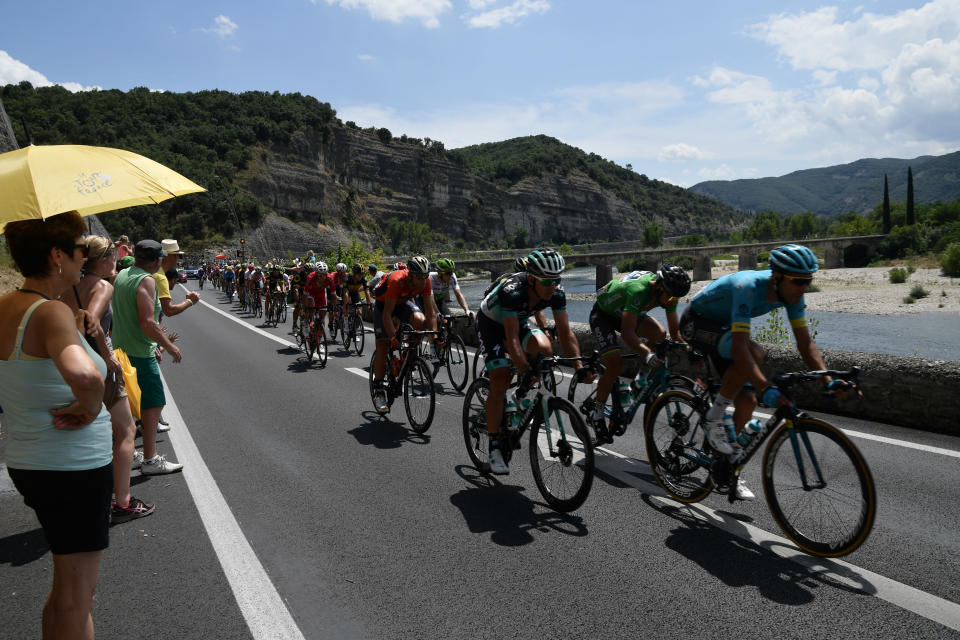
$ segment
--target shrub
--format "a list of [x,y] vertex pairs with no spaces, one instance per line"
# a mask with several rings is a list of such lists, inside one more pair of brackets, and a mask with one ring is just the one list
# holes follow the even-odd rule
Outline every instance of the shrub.
[[907,304],[911,304],[915,303],[915,299],[911,296],[907,296],[903,298],[903,303]]
[[889,270],[889,278],[890,282],[896,284],[905,282],[908,276],[907,270],[902,268],[896,267]]
[[948,245],[941,255],[940,260],[940,265],[944,275],[952,277],[960,276],[960,242]]
[[915,299],[919,299],[927,297],[930,293],[920,284],[915,284],[911,290],[910,295],[912,297]]

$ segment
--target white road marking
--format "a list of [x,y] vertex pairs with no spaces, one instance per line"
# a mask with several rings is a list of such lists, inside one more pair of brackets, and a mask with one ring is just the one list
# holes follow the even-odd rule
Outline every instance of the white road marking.
[[172,393],[163,380],[167,401],[163,414],[172,427],[168,435],[173,443],[180,463],[184,464],[183,474],[207,533],[246,622],[255,640],[305,640],[303,635],[239,526],[217,484],[205,463],[178,409]]
[[604,449],[597,449],[611,455],[595,455],[595,466],[605,473],[651,496],[662,504],[685,510],[694,517],[720,529],[803,566],[813,573],[844,584],[960,632],[960,605],[841,560],[813,557],[801,551],[789,540],[741,521],[729,515],[701,504],[683,504],[667,498],[659,486],[639,478],[633,473],[640,467],[651,473],[647,463]]
[[0,464],[0,493],[16,492],[16,489],[6,470],[6,466],[4,464]]
[[368,371],[359,368],[353,367],[346,367],[344,370],[357,375],[365,379],[369,379],[369,375]]

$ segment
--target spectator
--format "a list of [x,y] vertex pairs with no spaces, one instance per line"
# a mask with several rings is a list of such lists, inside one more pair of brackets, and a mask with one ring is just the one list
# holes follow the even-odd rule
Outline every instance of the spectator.
[[168,352],[175,362],[181,362],[182,354],[161,328],[158,322],[160,307],[155,280],[149,276],[160,268],[161,257],[166,256],[160,244],[153,240],[141,240],[135,247],[135,265],[119,273],[115,279],[113,303],[114,323],[113,344],[125,352],[136,370],[141,393],[141,418],[144,460],[141,467],[141,474],[147,475],[171,473],[182,471],[182,465],[168,461],[156,452],[157,428],[161,412],[165,404],[165,396],[156,356],[158,342]]
[[[25,220],[7,223],[5,233],[11,256],[24,278],[23,287],[0,298],[0,403],[4,407],[9,433],[6,455],[9,475],[27,505],[35,511],[53,556],[53,584],[42,613],[43,638],[94,637],[92,610],[103,550],[108,546],[111,492],[113,487],[110,417],[103,405],[105,362],[83,339],[77,329],[85,315],[76,315],[58,298],[79,281],[87,249],[81,238],[86,226],[75,211],[40,220]],[[98,324],[89,322],[85,328],[98,332]]]
[[173,239],[165,239],[160,243],[165,254],[158,269],[152,276],[156,282],[158,295],[163,315],[167,317],[178,315],[198,302],[200,298],[198,292],[189,292],[183,302],[176,304],[172,303],[172,296],[170,290],[170,281],[166,273],[171,270],[175,270],[177,262],[181,254],[177,241]]
[[122,259],[133,254],[130,242],[128,236],[124,235],[121,235],[115,246],[116,246],[118,259]]
[[104,403],[110,414],[113,431],[113,467],[115,500],[111,507],[111,525],[150,515],[154,510],[154,506],[132,496],[130,492],[130,471],[141,467],[142,454],[135,461],[135,441],[136,427],[127,398],[121,364],[114,356],[109,334],[113,324],[113,314],[110,304],[114,289],[110,281],[115,275],[117,251],[106,237],[92,235],[85,238],[90,254],[83,268],[84,274],[79,284],[73,287],[73,295],[68,295],[63,298],[74,310],[86,309],[99,322],[103,332],[98,351],[107,364],[108,370],[105,382]]

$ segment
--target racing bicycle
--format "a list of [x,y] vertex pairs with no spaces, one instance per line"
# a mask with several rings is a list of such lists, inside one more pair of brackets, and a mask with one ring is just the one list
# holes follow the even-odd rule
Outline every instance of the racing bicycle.
[[[576,407],[569,401],[553,393],[551,389],[533,381],[552,379],[552,370],[561,364],[571,363],[577,358],[545,357],[538,354],[520,380],[508,389],[508,396],[513,389],[517,398],[517,417],[505,412],[500,429],[501,453],[508,464],[514,450],[520,449],[524,433],[530,429],[528,449],[532,472],[538,489],[550,507],[560,512],[569,512],[581,507],[589,494],[594,476],[594,449],[585,424]],[[466,393],[462,413],[463,436],[470,459],[480,472],[489,473],[489,440],[486,417],[486,404],[490,388],[489,377],[479,377],[471,383]]]
[[[400,348],[389,347],[383,381],[386,390],[388,407],[392,407],[394,400],[402,394],[404,401],[404,405],[407,417],[413,430],[418,433],[424,433],[431,427],[436,405],[436,394],[429,366],[418,354],[418,341],[423,336],[434,335],[436,331],[417,331],[407,324],[402,324],[396,334]],[[377,387],[374,377],[374,367],[376,356],[375,350],[370,358],[368,379],[370,396],[375,407],[374,397]]]
[[360,308],[365,305],[370,304],[365,302],[352,303],[346,317],[342,320],[343,326],[341,329],[341,338],[344,348],[348,350],[353,347],[357,355],[362,355],[364,349],[365,339],[365,330],[361,313]]
[[[715,489],[734,502],[739,474],[765,443],[762,463],[764,492],[769,509],[778,525],[790,539],[806,552],[816,556],[835,557],[848,554],[860,547],[869,535],[876,515],[877,499],[871,472],[861,453],[840,429],[821,419],[810,416],[794,405],[777,407],[758,433],[743,445],[742,453],[736,456],[721,455],[709,447],[703,426],[705,414],[710,404],[709,395],[695,395],[681,388],[664,392],[652,402],[645,419],[644,431],[649,463],[657,482],[674,499],[687,503],[700,502]],[[788,397],[795,385],[829,376],[847,381],[855,390],[859,369],[854,367],[848,371],[804,371],[780,374],[773,378],[772,384]]]
[[[452,330],[451,324],[465,318],[469,323],[472,317],[468,315],[443,315],[438,326],[437,338],[443,345],[436,354],[436,360],[432,365],[432,377],[436,378],[441,368],[446,368],[451,386],[457,391],[462,391],[468,382],[469,376],[468,366],[469,356],[464,342],[460,335]],[[429,362],[434,354],[434,349],[432,345],[422,341],[420,355]]]

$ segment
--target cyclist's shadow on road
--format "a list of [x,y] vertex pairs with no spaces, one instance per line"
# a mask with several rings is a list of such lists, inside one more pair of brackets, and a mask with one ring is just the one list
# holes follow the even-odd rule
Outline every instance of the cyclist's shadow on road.
[[[822,571],[813,571],[774,553],[766,542],[760,545],[718,528],[700,518],[684,505],[663,503],[646,494],[643,499],[654,509],[678,521],[679,526],[671,531],[664,543],[667,547],[695,562],[726,585],[733,587],[755,587],[763,597],[778,603],[798,606],[812,603],[816,597],[815,590],[822,586],[828,586],[859,594],[874,592],[874,588],[860,577],[827,560],[820,561],[836,573],[860,587],[838,581]],[[717,514],[729,523],[739,522],[744,516],[718,510]]]
[[405,424],[396,422],[390,419],[388,415],[383,416],[372,410],[366,410],[361,413],[366,422],[348,431],[362,445],[372,445],[379,449],[391,449],[398,448],[406,443],[417,444],[426,444],[430,442],[430,436],[426,434],[418,434],[408,428]]
[[482,474],[470,465],[459,465],[455,468],[456,474],[474,486],[462,490],[451,496],[450,502],[461,510],[472,534],[490,532],[492,542],[504,546],[514,547],[532,543],[535,539],[532,531],[548,532],[552,529],[558,532],[578,537],[587,535],[588,531],[581,517],[551,511],[539,513],[536,507],[550,508],[544,503],[532,501],[524,492],[528,489],[522,486],[502,484],[495,476]]

